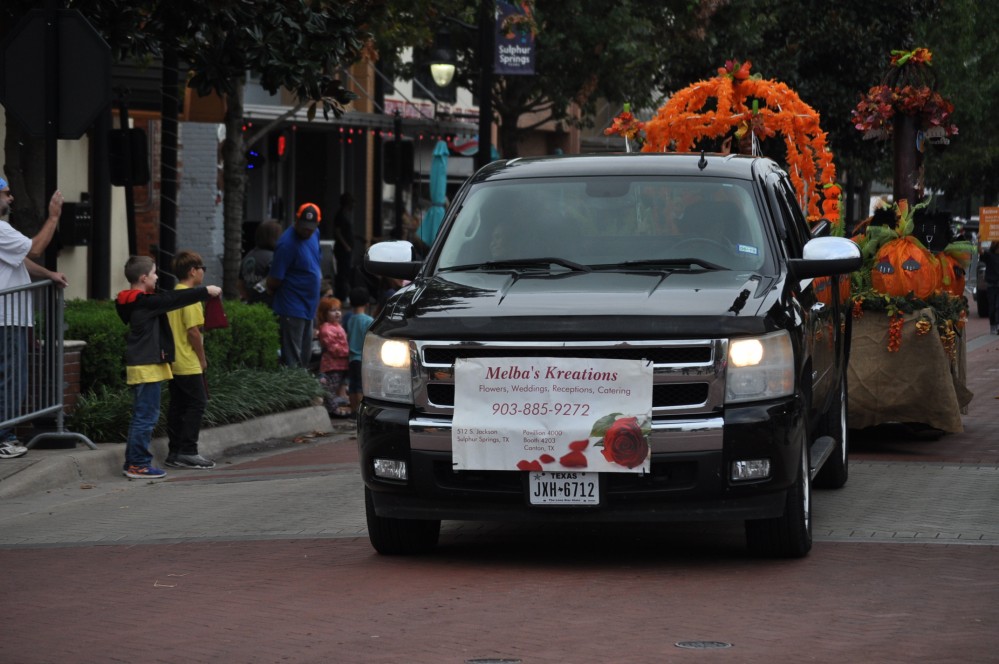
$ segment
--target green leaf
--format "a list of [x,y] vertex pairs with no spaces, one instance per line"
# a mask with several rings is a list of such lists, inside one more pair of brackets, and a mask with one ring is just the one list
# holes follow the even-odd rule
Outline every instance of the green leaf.
[[872,260],[883,245],[893,240],[898,239],[899,235],[896,231],[886,226],[869,226],[867,232],[866,237],[866,241],[862,247],[862,255],[865,261]]
[[623,413],[617,412],[602,417],[595,422],[591,430],[590,437],[602,438],[606,433],[609,428]]

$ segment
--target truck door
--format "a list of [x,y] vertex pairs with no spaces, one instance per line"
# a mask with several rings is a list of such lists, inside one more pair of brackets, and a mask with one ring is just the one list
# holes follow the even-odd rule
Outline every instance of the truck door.
[[[810,406],[814,411],[825,412],[827,401],[831,396],[836,385],[836,347],[838,330],[833,326],[836,319],[838,279],[826,277],[800,280],[797,290],[804,317],[804,328],[807,357],[811,358],[811,385],[812,397]],[[792,257],[801,257],[804,245],[810,238],[809,227],[794,192],[785,179],[777,186],[777,202],[786,225],[788,250]]]

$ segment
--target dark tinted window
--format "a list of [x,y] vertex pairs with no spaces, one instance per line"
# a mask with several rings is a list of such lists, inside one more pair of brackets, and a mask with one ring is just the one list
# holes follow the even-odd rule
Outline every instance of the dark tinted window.
[[810,237],[808,226],[793,190],[786,181],[781,181],[777,192],[782,215],[788,232],[789,249],[792,257],[801,257],[804,245]]
[[625,262],[691,259],[734,270],[759,270],[767,260],[767,240],[750,182],[717,178],[609,176],[597,177],[519,179],[478,185],[464,200],[440,254],[438,269],[478,264],[489,261],[554,257],[597,268],[615,266]]

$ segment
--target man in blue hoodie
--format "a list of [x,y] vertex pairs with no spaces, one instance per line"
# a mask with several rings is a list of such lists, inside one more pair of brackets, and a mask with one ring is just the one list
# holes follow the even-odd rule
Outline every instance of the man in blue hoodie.
[[298,210],[295,223],[281,235],[275,248],[267,280],[267,289],[273,296],[272,308],[279,321],[281,352],[281,363],[288,367],[308,367],[311,360],[313,332],[313,326],[319,301],[322,276],[320,247],[317,230],[321,215],[319,207],[311,203],[304,203]]

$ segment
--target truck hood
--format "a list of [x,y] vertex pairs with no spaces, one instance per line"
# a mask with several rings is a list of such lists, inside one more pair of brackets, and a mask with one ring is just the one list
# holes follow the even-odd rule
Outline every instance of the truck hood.
[[760,314],[771,309],[781,290],[781,280],[749,272],[717,271],[541,272],[449,272],[422,279],[401,290],[388,306],[374,329],[375,333],[412,338],[595,338],[648,337],[760,333],[766,330]]

